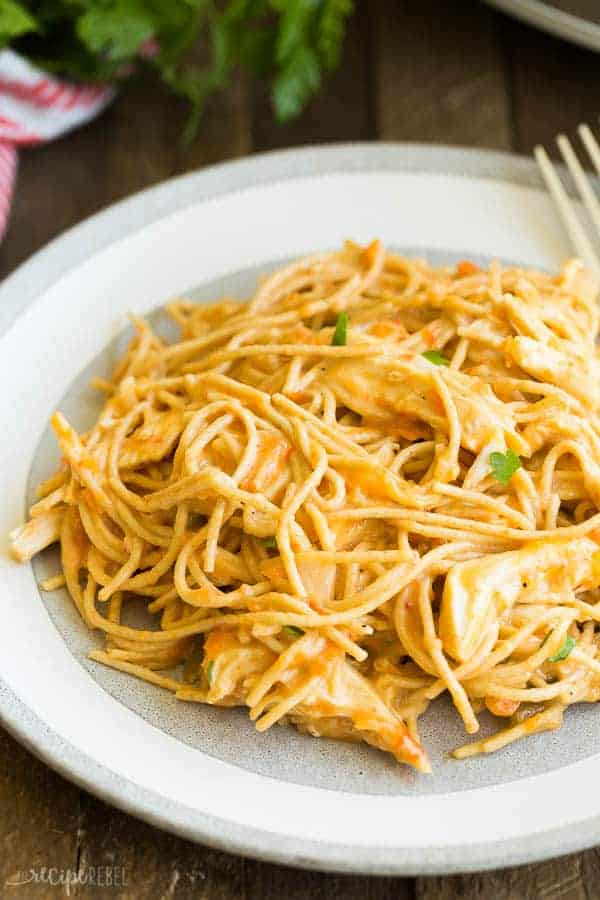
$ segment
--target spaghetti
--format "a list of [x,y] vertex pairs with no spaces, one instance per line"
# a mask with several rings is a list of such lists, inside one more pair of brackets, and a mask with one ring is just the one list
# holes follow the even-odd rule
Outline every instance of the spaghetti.
[[[86,626],[104,633],[105,647],[91,658],[175,693],[182,700],[225,706],[246,705],[259,731],[284,720],[316,736],[365,741],[426,773],[431,768],[418,736],[418,719],[436,698],[447,691],[468,734],[476,734],[484,707],[503,723],[496,734],[453,751],[457,758],[489,752],[526,735],[559,727],[567,705],[600,699],[600,405],[596,286],[578,261],[568,262],[557,277],[493,264],[485,271],[469,262],[439,269],[386,252],[378,241],[365,248],[348,243],[341,252],[312,256],[270,275],[250,301],[197,305],[180,299],[167,307],[182,333],[179,342],[167,345],[144,321],[135,320],[136,334],[109,381],[96,381],[107,400],[93,429],[80,436],[58,412],[51,419],[64,458],[59,471],[41,486],[28,523],[11,533],[13,555],[21,562],[59,541],[63,572],[45,583],[48,590],[66,586]],[[141,599],[152,621],[147,628],[126,624],[127,609]]]

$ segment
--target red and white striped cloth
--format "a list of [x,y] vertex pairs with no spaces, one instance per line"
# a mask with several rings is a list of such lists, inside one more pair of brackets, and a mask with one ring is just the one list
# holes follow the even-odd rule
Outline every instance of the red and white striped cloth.
[[17,151],[19,147],[30,146],[51,140],[83,124],[93,118],[109,104],[115,95],[115,88],[107,85],[88,86],[71,84],[54,78],[33,66],[12,50],[2,50],[0,54],[0,241],[4,235],[8,222],[17,167]]

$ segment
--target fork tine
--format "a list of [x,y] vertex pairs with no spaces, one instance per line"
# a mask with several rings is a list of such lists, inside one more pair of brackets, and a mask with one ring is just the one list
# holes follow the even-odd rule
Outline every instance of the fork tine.
[[557,137],[557,144],[581,197],[599,235],[600,235],[600,205],[588,178],[575,153],[571,144],[565,135],[562,134]]
[[591,160],[595,167],[596,171],[600,174],[600,147],[588,125],[583,124],[578,127],[578,132]]
[[537,146],[534,150],[534,155],[540,169],[543,178],[556,206],[577,253],[586,264],[596,273],[600,273],[600,262],[575,212],[573,205],[564,188],[543,146]]

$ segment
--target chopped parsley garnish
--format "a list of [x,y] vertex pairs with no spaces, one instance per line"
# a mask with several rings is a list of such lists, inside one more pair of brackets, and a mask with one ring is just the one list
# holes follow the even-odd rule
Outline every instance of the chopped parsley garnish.
[[290,625],[283,626],[283,630],[291,636],[294,637],[299,637],[305,634],[304,630],[298,627]]
[[265,548],[270,549],[278,549],[277,540],[275,536],[270,536],[263,539],[263,544]]
[[512,450],[508,449],[506,453],[494,452],[490,453],[490,461],[492,474],[494,478],[502,484],[506,486],[515,473],[522,465],[520,457]]
[[570,636],[567,636],[560,649],[556,654],[548,658],[548,662],[555,663],[566,659],[572,652],[576,645],[575,639]]
[[342,311],[338,315],[332,340],[332,346],[343,346],[347,345],[348,316],[346,312]]
[[449,366],[449,361],[439,350],[430,350],[424,351],[421,355],[426,359],[433,364],[440,366]]

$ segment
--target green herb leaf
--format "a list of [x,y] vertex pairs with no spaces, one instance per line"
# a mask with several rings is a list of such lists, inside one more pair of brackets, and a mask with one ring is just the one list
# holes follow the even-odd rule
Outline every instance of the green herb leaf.
[[211,659],[207,666],[206,671],[206,676],[209,686],[211,686],[213,682],[215,661]]
[[92,3],[90,8],[77,20],[77,34],[83,42],[92,52],[105,55],[112,61],[125,61],[136,54],[144,42],[155,36],[156,28],[153,10],[150,5],[139,0],[115,0],[108,4]]
[[265,548],[270,549],[278,549],[277,540],[275,536],[268,536],[270,537],[264,538],[262,542]]
[[241,35],[238,47],[240,62],[254,74],[260,78],[268,77],[275,52],[276,28],[263,26],[259,28],[246,31]]
[[443,366],[449,366],[449,360],[438,350],[429,350],[422,353],[421,355],[430,362],[436,365]]
[[36,31],[38,27],[37,22],[27,10],[23,3],[13,2],[13,0],[0,0],[0,46],[5,45],[9,41],[28,32]]
[[318,57],[314,49],[310,46],[302,44],[298,46],[294,53],[281,68],[273,83],[272,96],[276,117],[280,122],[284,122],[298,115],[311,97],[317,92],[321,84],[321,71]]
[[294,637],[299,637],[305,634],[304,630],[298,627],[290,625],[283,626],[283,630],[291,636]]
[[319,53],[326,69],[331,70],[335,69],[339,63],[344,40],[347,20],[353,11],[354,5],[352,0],[324,0],[318,24],[317,35]]
[[495,479],[506,486],[515,473],[522,465],[520,457],[509,448],[506,453],[494,452],[490,453],[490,461],[492,474]]
[[347,345],[348,316],[346,312],[342,311],[338,315],[332,340],[332,346],[343,346]]
[[[355,5],[349,0],[170,0],[17,0],[0,0],[0,47],[9,44],[35,64],[59,76],[89,82],[122,81],[137,74],[142,67],[153,69],[171,91],[189,100],[191,112],[185,135],[189,141],[196,133],[208,97],[225,87],[239,68],[259,74],[270,93],[276,116],[281,122],[299,114],[308,100],[319,90],[324,72],[333,69],[339,63],[347,22]],[[149,56],[143,52],[146,41],[153,40],[155,52]]]
[[281,11],[281,19],[276,44],[276,62],[284,63],[295,55],[299,47],[306,43],[311,22],[314,15],[316,5],[313,0],[285,0],[285,3],[277,3]]
[[556,654],[548,658],[548,662],[555,663],[564,660],[569,656],[576,645],[575,639],[570,636],[567,636],[560,649]]
[[551,630],[546,633],[540,644],[540,648],[544,646],[546,644],[550,637],[553,632],[553,630]]

